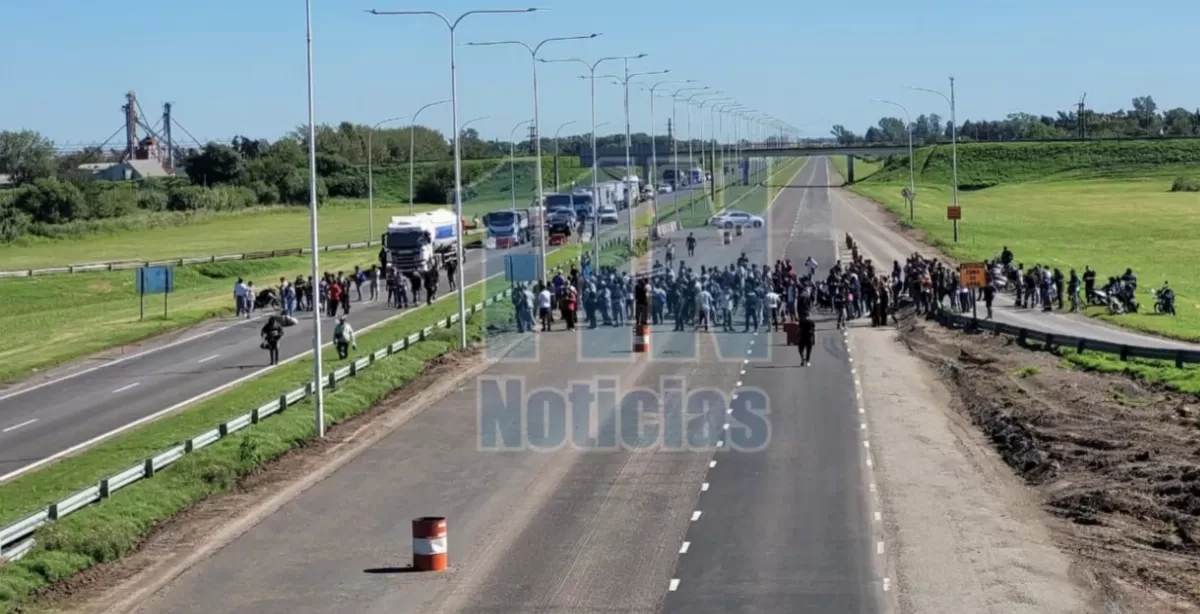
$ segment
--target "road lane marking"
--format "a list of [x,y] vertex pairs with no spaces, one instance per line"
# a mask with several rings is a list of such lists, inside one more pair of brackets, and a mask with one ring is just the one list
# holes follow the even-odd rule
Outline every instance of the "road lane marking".
[[730,426],[729,423],[725,422],[723,426],[723,430],[729,430]]
[[883,581],[883,590],[886,592],[890,590],[890,578],[885,577]]
[[701,492],[705,492],[708,491],[710,485],[708,482],[704,482],[701,486]]
[[669,586],[669,591],[673,592],[677,590],[680,583],[680,579],[671,579]]
[[881,522],[881,513],[879,512],[875,512],[874,514],[874,518],[876,522]]
[[4,429],[0,432],[4,433],[8,433],[32,424],[39,420],[35,418],[26,421]]
[[684,541],[681,546],[680,550],[679,551],[680,554],[686,554],[688,551],[690,547],[690,542],[686,541]]
[[693,512],[691,516],[691,521],[695,522],[696,521],[701,517],[702,513],[702,512],[698,510]]
[[713,460],[711,462],[710,460],[709,467],[710,469],[715,467],[717,465],[717,461]]
[[877,544],[877,554],[883,554],[884,550],[884,542],[882,541],[878,541]]
[[204,363],[212,360],[218,358],[219,355],[215,354],[199,360],[198,363]]
[[136,387],[140,385],[140,382],[135,382],[117,389],[111,392],[114,394],[120,393],[131,389]]

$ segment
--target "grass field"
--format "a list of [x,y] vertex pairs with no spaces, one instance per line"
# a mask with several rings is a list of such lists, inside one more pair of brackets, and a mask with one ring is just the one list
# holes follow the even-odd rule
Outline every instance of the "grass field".
[[[855,169],[855,178],[856,182],[861,182],[880,170],[884,164],[882,160],[869,160],[861,158],[856,158],[854,163]],[[846,156],[842,155],[830,156],[831,162],[842,177],[846,177],[848,172],[848,164]]]
[[[131,552],[154,526],[209,496],[232,490],[239,478],[289,450],[301,447],[314,436],[311,402],[306,400],[254,427],[187,456],[152,479],[135,483],[100,505],[90,506],[38,532],[38,547],[22,560],[0,567],[0,614],[5,614],[40,587],[69,576],[98,563],[114,560]],[[6,525],[48,504],[204,431],[304,382],[311,370],[311,358],[288,364],[184,411],[155,422],[0,487],[0,525]],[[324,396],[327,422],[333,425],[359,414],[392,391],[413,381],[424,369],[428,360],[457,349],[456,331],[442,330],[405,352],[377,363],[357,377],[346,380]],[[358,336],[359,349],[350,358],[355,359],[447,317],[457,308],[451,294],[430,308],[420,309]],[[511,330],[512,306],[504,300],[469,320],[469,340],[480,341],[494,329]],[[467,303],[478,302],[508,286],[500,279],[467,290]],[[549,256],[548,266],[566,264],[575,254],[574,250],[559,250]],[[605,250],[600,261],[614,264],[622,260],[625,246]],[[331,348],[322,353],[331,371],[343,365]]]
[[[1200,193],[1169,192],[1175,177],[1200,163],[1200,144],[1185,142],[1133,144],[965,145],[959,148],[960,183],[976,189],[959,189],[959,199],[963,209],[959,243],[952,242],[952,224],[945,219],[945,207],[952,201],[946,171],[949,148],[927,148],[917,152],[918,178],[915,226],[926,233],[936,247],[958,260],[994,259],[1006,244],[1027,267],[1038,263],[1061,268],[1065,275],[1073,266],[1081,275],[1085,264],[1093,267],[1101,281],[1130,267],[1138,274],[1143,314],[1110,317],[1093,309],[1090,314],[1128,327],[1192,341],[1200,341],[1200,280],[1194,273],[1200,265],[1200,234],[1193,229],[1200,225]],[[894,156],[883,169],[850,189],[885,204],[891,210],[907,217],[900,191],[908,181],[907,157]],[[1168,280],[1177,293],[1177,317],[1153,315],[1149,291]]]
[[[292,279],[301,274],[308,274],[310,265],[308,256],[195,265],[175,268],[176,291],[168,299],[168,317],[164,319],[162,296],[147,297],[146,320],[139,320],[139,302],[135,286],[134,271],[108,272],[0,280],[0,293],[5,297],[4,308],[0,313],[0,333],[7,341],[0,349],[0,381],[8,381],[76,358],[193,324],[215,316],[233,313],[232,287],[239,276],[261,288],[278,283],[280,276]],[[366,249],[334,252],[321,255],[322,268],[331,271],[352,271],[355,265],[369,265],[377,260],[375,250]]]

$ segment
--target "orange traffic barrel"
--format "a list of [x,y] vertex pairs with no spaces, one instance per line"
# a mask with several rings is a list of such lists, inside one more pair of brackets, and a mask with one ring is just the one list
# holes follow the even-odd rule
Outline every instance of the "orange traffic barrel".
[[730,230],[723,230],[723,244],[727,245],[731,244],[732,238]]
[[419,571],[444,571],[448,568],[447,527],[446,519],[442,517],[422,517],[412,520],[412,533],[413,567]]
[[633,347],[633,353],[647,353],[650,351],[649,326],[643,325],[639,325],[634,328]]

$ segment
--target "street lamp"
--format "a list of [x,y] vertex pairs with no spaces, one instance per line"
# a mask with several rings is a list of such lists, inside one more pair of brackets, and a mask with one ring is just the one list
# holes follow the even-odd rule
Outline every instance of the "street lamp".
[[[635,56],[612,56],[601,58],[591,63],[575,58],[549,60],[539,58],[538,61],[545,63],[579,63],[587,67],[590,75],[591,120],[592,169],[593,199],[593,230],[592,234],[593,252],[593,266],[595,271],[599,266],[600,260],[599,251],[598,200],[599,196],[598,181],[598,160],[596,146],[596,128],[595,83],[595,72],[599,65],[605,61],[639,59],[644,57],[648,54],[642,53]],[[629,222],[632,224],[632,217]]]
[[[652,176],[656,185],[660,180],[656,145],[657,139],[656,134],[655,109],[654,102],[656,89],[660,86],[665,85],[695,83],[693,79],[669,81],[660,81],[648,87],[642,88],[649,92],[650,96],[650,119],[651,131],[650,129],[652,152]],[[658,219],[657,200],[655,196],[653,208],[654,208],[653,214],[656,224]]]
[[[537,185],[537,205],[539,212],[544,205],[544,192],[542,170],[542,158],[538,100],[537,55],[543,45],[550,42],[591,39],[601,35],[597,33],[593,33],[589,35],[547,38],[533,46],[516,40],[472,43],[467,44],[471,46],[517,45],[530,52],[533,75],[533,98],[534,114],[532,122],[536,156],[535,169]],[[546,263],[546,251],[545,220],[541,219],[539,226],[539,238],[541,257],[540,271],[543,284],[547,278]]]
[[[956,135],[957,127],[955,97],[955,77],[949,77],[950,87],[950,97],[936,90],[909,86],[908,89],[936,94],[944,99],[950,107],[951,113],[952,143],[952,203],[954,207],[958,208],[958,185],[957,162],[957,140]],[[954,219],[953,224],[954,241],[959,242],[959,219]]]
[[561,130],[567,126],[578,123],[578,120],[572,120],[562,124],[556,129],[554,137],[555,157],[555,192],[558,192],[560,183],[558,163],[559,153],[559,137]]
[[[631,79],[637,77],[664,74],[670,73],[670,69],[630,74],[628,70],[628,64],[626,60],[624,70],[624,78],[613,75],[604,75],[603,78],[612,78],[623,87],[624,99],[625,141],[625,153],[626,165],[624,182],[626,193],[627,205],[629,209],[630,222],[629,227],[629,243],[632,251],[634,243],[633,207],[635,203],[635,186],[631,186],[631,179],[634,175],[633,171],[631,153],[631,130],[629,106],[629,86]],[[630,273],[635,274],[635,262],[631,257],[630,262]]]
[[465,304],[465,290],[463,279],[464,242],[461,236],[463,212],[462,205],[462,187],[461,154],[458,119],[458,108],[456,74],[456,49],[455,36],[457,27],[466,17],[476,14],[500,14],[537,12],[544,9],[532,8],[524,9],[483,9],[464,12],[452,21],[440,12],[427,10],[403,11],[380,11],[372,8],[369,12],[377,16],[402,16],[425,15],[437,17],[447,26],[449,34],[451,91],[452,121],[452,130],[455,135],[454,145],[455,205],[458,221],[457,262],[458,313],[460,334],[460,347],[466,348],[467,342]]
[[[311,269],[310,273],[313,280],[320,280],[319,273],[317,203],[316,149],[315,142],[316,137],[315,126],[311,1],[305,0],[306,14],[307,83],[308,91],[308,148]],[[315,308],[312,310],[313,330],[313,381],[312,385],[315,415],[315,430],[317,438],[324,438],[325,428],[322,381],[322,370],[320,310]]]
[[906,108],[899,103],[888,100],[874,100],[874,102],[891,105],[900,108],[905,115],[908,140],[908,147],[910,174],[910,184],[908,197],[910,212],[910,221],[915,220],[915,178],[913,152],[913,126],[910,115]]
[[[510,186],[511,210],[515,212],[516,208],[515,193],[515,132],[521,127],[533,123],[533,120],[525,120],[514,126],[510,133]],[[542,279],[545,280],[545,272],[543,269],[542,274]]]
[[368,159],[368,187],[369,209],[369,220],[368,245],[372,241],[374,236],[373,225],[373,135],[378,128],[384,124],[393,122],[405,118],[395,117],[382,120],[373,125],[368,132],[368,145],[367,149]]
[[450,102],[448,99],[427,104],[418,109],[414,114],[410,123],[410,128],[409,185],[409,214],[412,214],[415,201],[414,179],[415,177],[415,133],[416,123],[419,116],[425,109],[429,108]]
[[716,183],[719,176],[716,167],[716,156],[715,121],[713,121],[713,113],[712,108],[715,104],[731,101],[732,99],[728,97],[723,97],[698,101],[698,106],[701,111],[699,119],[701,136],[703,142],[703,117],[702,112],[706,105],[709,105],[710,113],[710,138],[714,140],[711,150],[710,166],[712,177],[709,187],[709,195],[710,211],[716,204]]
[[[710,89],[709,85],[700,87],[691,87],[678,89],[669,95],[672,100],[672,122],[673,130],[672,151],[673,159],[675,188],[677,189],[682,183],[679,177],[678,152],[678,126],[676,114],[677,104],[679,100],[679,94],[689,91],[705,91]],[[676,196],[676,209],[678,209],[678,196]]]
[[[685,98],[686,120],[687,132],[689,141],[688,146],[689,169],[688,173],[689,185],[691,182],[691,165],[696,164],[693,149],[694,140],[691,130],[691,116],[692,100],[702,96],[710,96],[722,94],[723,92],[719,90],[707,91],[707,87],[705,91],[697,92]],[[689,220],[694,219],[695,201],[694,193],[689,196]],[[700,170],[703,175],[703,160],[701,160],[700,166]],[[702,175],[701,180],[702,187],[704,182],[704,178]],[[703,157],[703,143],[701,147],[702,159]],[[701,140],[703,134],[701,124]]]

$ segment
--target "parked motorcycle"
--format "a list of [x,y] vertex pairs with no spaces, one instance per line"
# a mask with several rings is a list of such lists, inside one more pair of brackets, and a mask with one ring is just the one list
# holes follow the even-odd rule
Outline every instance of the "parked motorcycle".
[[1156,314],[1165,314],[1176,315],[1175,310],[1175,303],[1173,291],[1169,288],[1163,288],[1159,289],[1152,289],[1152,293],[1154,297],[1154,309]]

